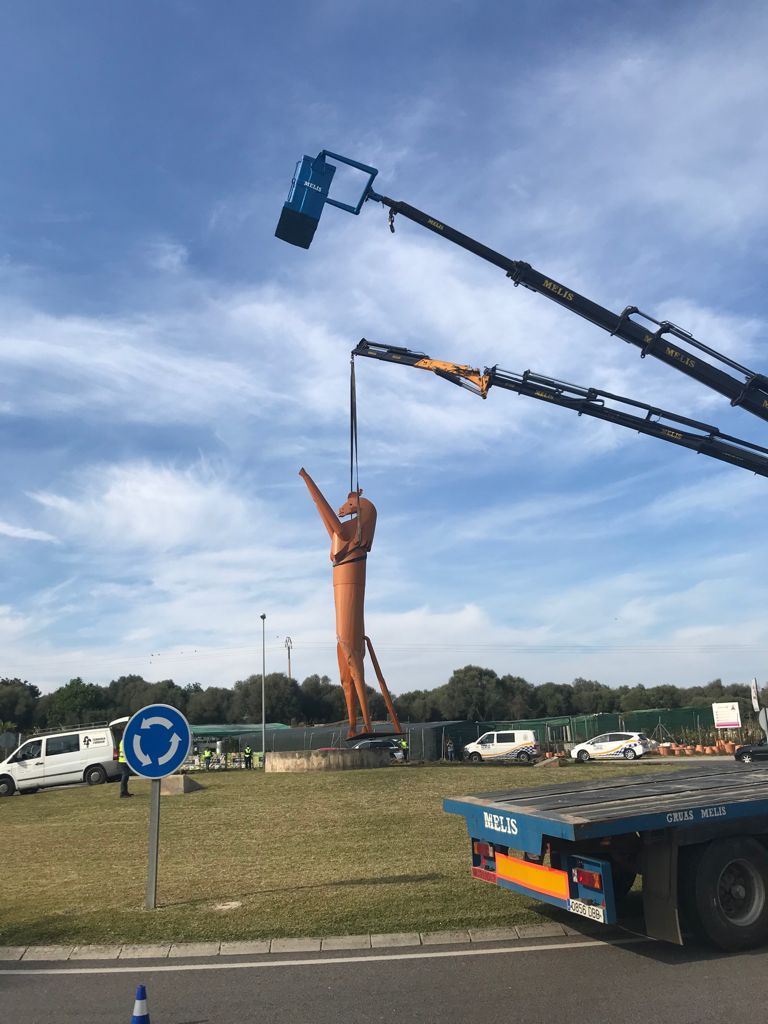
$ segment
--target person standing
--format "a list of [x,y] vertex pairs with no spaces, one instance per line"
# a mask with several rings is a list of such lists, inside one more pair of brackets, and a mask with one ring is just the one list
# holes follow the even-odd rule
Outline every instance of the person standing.
[[213,753],[211,749],[208,746],[205,750],[203,755],[205,770],[208,771],[210,770]]
[[248,744],[244,749],[245,769],[253,769],[253,752],[251,747]]
[[453,740],[450,736],[447,741],[446,750],[447,754],[447,758],[449,762],[453,762],[455,759],[455,748]]
[[399,741],[402,750],[403,756],[403,761],[407,763],[408,757],[408,742],[406,738],[402,736]]
[[128,789],[128,782],[130,775],[130,770],[125,756],[123,740],[121,739],[119,743],[118,754],[118,763],[120,767],[120,798],[133,796]]

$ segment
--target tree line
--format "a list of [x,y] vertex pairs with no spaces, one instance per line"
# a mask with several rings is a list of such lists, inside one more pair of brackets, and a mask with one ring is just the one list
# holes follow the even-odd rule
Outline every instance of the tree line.
[[[643,685],[612,687],[597,681],[578,678],[569,684],[546,683],[535,685],[518,676],[498,674],[490,669],[469,665],[454,671],[446,684],[431,690],[413,690],[393,698],[398,714],[403,722],[462,720],[496,721],[609,712],[624,713],[652,708],[705,707],[714,702],[749,698],[749,687],[744,684],[723,684],[719,678],[700,686],[683,688],[667,684],[649,687]],[[52,692],[42,695],[38,686],[17,678],[0,678],[0,732],[65,727],[80,723],[110,720],[133,713],[150,703],[168,703],[184,713],[192,724],[260,723],[262,678],[255,674],[228,687],[191,684],[180,686],[170,679],[152,683],[137,675],[122,676],[103,686],[75,678]],[[346,711],[342,688],[326,676],[310,675],[300,683],[282,673],[271,673],[265,678],[266,720],[293,725],[325,724],[346,719]],[[367,687],[370,710],[374,719],[386,719],[386,709],[381,694]]]

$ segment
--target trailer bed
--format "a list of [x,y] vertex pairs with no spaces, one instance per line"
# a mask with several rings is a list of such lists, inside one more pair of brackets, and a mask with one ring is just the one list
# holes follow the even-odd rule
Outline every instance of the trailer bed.
[[589,778],[590,768],[585,768],[577,781],[521,789],[497,791],[445,800],[444,810],[464,816],[471,836],[498,840],[504,834],[508,845],[532,854],[540,852],[542,835],[575,841],[672,827],[693,827],[719,820],[768,815],[768,765],[743,765],[735,763],[719,765],[703,765],[650,775],[633,773],[609,780]]
[[534,898],[592,920],[610,924],[618,922],[618,900],[641,872],[645,933],[677,944],[683,942],[678,911],[678,850],[688,845],[710,853],[717,870],[707,867],[707,852],[686,862],[696,874],[697,911],[705,933],[722,948],[745,948],[768,939],[768,766],[731,763],[718,765],[706,764],[651,774],[637,772],[611,779],[598,779],[586,767],[575,781],[515,790],[496,791],[444,801],[444,810],[464,816],[470,840],[473,877]]

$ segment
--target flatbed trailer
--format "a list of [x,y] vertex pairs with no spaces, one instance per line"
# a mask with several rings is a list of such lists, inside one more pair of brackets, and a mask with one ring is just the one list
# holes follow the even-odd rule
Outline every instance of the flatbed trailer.
[[630,774],[608,778],[590,778],[593,767],[580,768],[577,781],[445,799],[444,810],[464,817],[471,843],[472,877],[534,898],[586,918],[608,924],[622,924],[621,905],[637,875],[641,875],[645,932],[651,937],[683,945],[683,931],[701,934],[723,949],[742,949],[768,942],[768,766],[727,763]]

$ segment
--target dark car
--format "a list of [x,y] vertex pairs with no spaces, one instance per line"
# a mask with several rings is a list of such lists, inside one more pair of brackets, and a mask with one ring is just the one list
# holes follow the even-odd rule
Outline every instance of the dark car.
[[399,741],[385,737],[380,739],[367,739],[356,742],[351,749],[385,750],[389,751],[391,760],[404,761],[404,754]]
[[748,744],[737,747],[734,753],[735,759],[742,763],[751,763],[758,760],[768,760],[768,741],[764,740],[754,744]]

